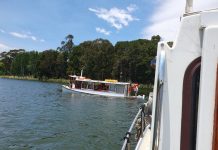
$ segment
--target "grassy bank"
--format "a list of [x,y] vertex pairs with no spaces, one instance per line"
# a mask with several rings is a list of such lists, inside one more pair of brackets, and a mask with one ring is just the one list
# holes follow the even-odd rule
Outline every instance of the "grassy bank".
[[66,79],[53,79],[55,78],[45,79],[40,80],[37,78],[32,77],[34,76],[16,76],[4,75],[0,75],[0,78],[14,79],[19,80],[27,80],[36,81],[49,82],[56,83],[67,84],[69,81]]

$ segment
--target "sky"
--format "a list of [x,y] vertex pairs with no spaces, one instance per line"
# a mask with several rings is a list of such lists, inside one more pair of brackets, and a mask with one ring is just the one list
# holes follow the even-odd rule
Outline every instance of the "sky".
[[[28,50],[36,50],[41,51],[49,49],[55,49],[61,45],[60,43],[65,40],[65,38],[68,34],[72,34],[74,37],[73,42],[77,45],[82,42],[99,38],[107,39],[114,44],[118,41],[127,41],[139,39],[149,39],[154,35],[160,35],[162,40],[171,41],[175,40],[176,35],[178,31],[180,22],[180,18],[184,12],[185,8],[185,0],[105,0],[36,0],[0,0],[0,52],[5,50],[22,48]],[[218,8],[218,0],[194,0],[194,11],[204,10]]]

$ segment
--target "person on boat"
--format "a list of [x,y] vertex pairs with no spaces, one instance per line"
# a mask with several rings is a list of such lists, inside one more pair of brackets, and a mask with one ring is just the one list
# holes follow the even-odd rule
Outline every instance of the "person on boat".
[[138,83],[137,83],[133,85],[133,90],[135,94],[136,97],[138,93],[138,85],[139,87]]

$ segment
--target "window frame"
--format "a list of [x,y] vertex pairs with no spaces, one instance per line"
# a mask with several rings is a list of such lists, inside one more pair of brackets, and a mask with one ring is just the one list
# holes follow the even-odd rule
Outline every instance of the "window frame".
[[190,63],[185,72],[183,82],[182,104],[182,111],[181,130],[181,135],[180,150],[194,150],[196,149],[197,127],[198,107],[199,94],[200,80],[199,81],[198,90],[197,97],[198,95],[197,99],[195,93],[192,92],[196,92],[195,86],[196,83],[193,84],[193,82],[196,82],[196,75],[198,72],[200,77],[201,57],[198,57]]

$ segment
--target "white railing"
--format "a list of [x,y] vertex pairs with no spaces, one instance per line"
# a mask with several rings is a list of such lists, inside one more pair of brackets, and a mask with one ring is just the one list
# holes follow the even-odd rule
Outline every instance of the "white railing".
[[141,129],[139,137],[142,137],[143,136],[143,132],[145,127],[144,117],[145,115],[144,110],[145,104],[143,104],[139,109],[139,110],[134,119],[127,133],[126,132],[126,136],[124,138],[124,142],[122,146],[121,150],[130,150],[131,144],[129,143],[131,143],[130,139],[132,132],[133,129],[140,115],[141,115]]

